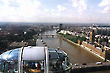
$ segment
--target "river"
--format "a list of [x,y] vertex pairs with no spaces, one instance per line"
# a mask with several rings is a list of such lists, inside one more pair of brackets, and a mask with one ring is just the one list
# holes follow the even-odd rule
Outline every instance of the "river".
[[[71,44],[64,40],[60,37],[57,36],[53,38],[52,37],[48,37],[47,39],[47,37],[43,37],[43,39],[46,43],[48,47],[52,48],[56,48],[60,47],[61,49],[62,50],[66,52],[70,58],[72,64],[79,63],[79,64],[84,63],[92,63],[100,61],[102,61],[102,60],[91,54],[83,49],[82,49]],[[49,31],[42,33],[42,35],[49,34],[51,34],[52,36],[52,34],[55,35],[56,35],[56,31],[55,30],[53,31]],[[110,70],[106,70],[108,71],[104,71],[92,72],[87,72],[90,73],[110,73]]]

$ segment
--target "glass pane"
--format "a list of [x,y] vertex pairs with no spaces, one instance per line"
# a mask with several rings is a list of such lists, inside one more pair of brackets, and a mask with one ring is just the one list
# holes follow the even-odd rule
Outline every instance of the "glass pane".
[[17,68],[18,70],[18,62],[16,61],[0,61],[0,72],[7,73],[11,73],[16,72],[14,73],[18,72]]
[[55,52],[49,52],[49,59],[58,59],[58,54]]
[[19,49],[15,49],[13,50],[12,50],[5,52],[4,53],[0,55],[0,72],[9,73],[13,73],[13,72],[17,73],[18,72],[17,68],[18,70],[18,57]]
[[16,49],[12,51],[9,55],[8,60],[18,60],[19,50],[20,49]]
[[18,60],[19,49],[16,49],[12,50],[5,52],[4,53],[0,55],[0,60]]
[[45,69],[44,65],[44,61],[24,61],[23,64],[23,72],[26,73],[44,73],[44,67]]

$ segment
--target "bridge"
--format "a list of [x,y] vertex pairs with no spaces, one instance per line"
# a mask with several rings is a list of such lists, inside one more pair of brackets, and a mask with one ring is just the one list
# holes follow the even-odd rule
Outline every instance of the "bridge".
[[53,35],[55,34],[51,35],[39,35],[38,37],[42,38],[43,37],[48,37],[46,38],[51,37],[53,38],[57,36],[58,35]]
[[91,63],[85,64],[87,63],[80,64],[76,64],[72,66],[72,69],[70,73],[77,73],[90,72],[100,71],[105,70],[109,70],[110,68],[110,62],[106,62],[100,63],[102,62],[97,62],[95,63]]

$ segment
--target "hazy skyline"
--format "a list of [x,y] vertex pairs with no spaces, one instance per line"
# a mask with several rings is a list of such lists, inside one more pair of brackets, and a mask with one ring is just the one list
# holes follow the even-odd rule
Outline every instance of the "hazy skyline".
[[85,23],[85,22],[89,23],[93,22],[91,23],[110,23],[110,0],[0,0],[0,22],[72,22]]

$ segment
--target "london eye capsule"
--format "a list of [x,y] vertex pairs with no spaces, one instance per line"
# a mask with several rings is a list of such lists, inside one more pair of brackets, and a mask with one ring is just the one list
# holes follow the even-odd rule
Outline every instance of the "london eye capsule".
[[0,72],[7,73],[57,73],[55,72],[60,73],[69,73],[69,72],[71,68],[71,64],[69,60],[69,58],[65,52],[60,50],[51,48],[44,47],[40,47],[32,46],[34,47],[30,46],[32,47],[28,46],[30,47],[24,47],[11,50],[5,52],[0,55]]

